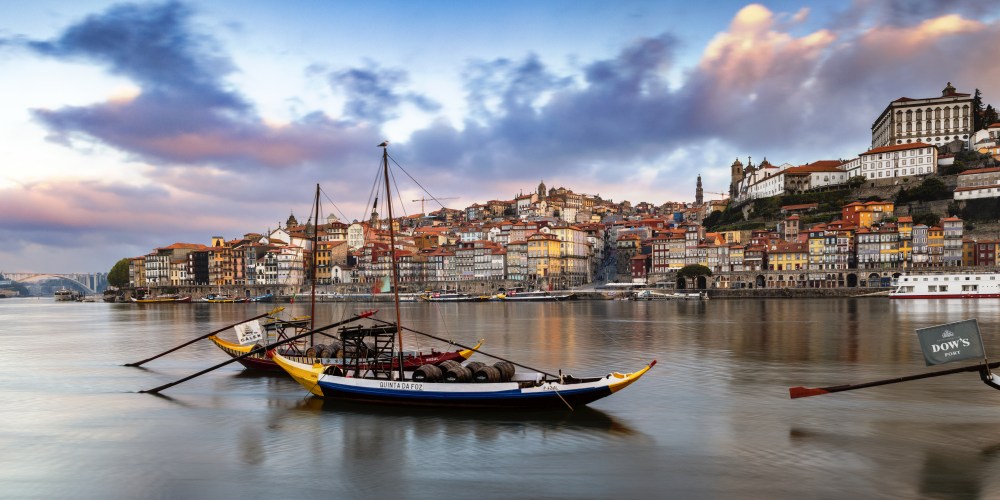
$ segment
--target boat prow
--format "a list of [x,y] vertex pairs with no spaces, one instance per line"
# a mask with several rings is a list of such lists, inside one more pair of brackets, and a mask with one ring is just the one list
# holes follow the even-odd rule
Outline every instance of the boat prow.
[[297,382],[312,393],[322,397],[323,393],[319,386],[318,382],[319,376],[323,374],[325,367],[320,363],[309,364],[293,361],[275,352],[271,352],[271,359],[281,368],[285,371]]

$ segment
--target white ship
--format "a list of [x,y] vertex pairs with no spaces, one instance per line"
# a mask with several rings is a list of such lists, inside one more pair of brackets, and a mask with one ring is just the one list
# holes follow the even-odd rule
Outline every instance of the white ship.
[[889,294],[889,298],[904,299],[942,299],[965,298],[1000,298],[1000,274],[992,273],[970,273],[936,273],[904,274],[897,279],[897,287]]

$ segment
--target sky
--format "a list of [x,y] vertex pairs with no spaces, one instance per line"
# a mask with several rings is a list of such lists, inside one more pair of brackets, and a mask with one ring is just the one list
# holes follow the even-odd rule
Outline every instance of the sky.
[[[0,240],[0,272],[107,272],[119,258],[139,256],[176,242],[209,244],[214,235],[230,239],[278,227],[293,212],[302,222],[308,217],[316,184],[323,186],[324,210],[348,222],[364,218],[383,140],[390,140],[389,155],[422,186],[400,184],[398,215],[421,212],[419,199],[434,196],[452,209],[534,191],[539,182],[617,201],[645,202],[692,201],[698,174],[710,199],[729,189],[730,164],[737,158],[797,165],[825,159],[851,158],[869,148],[871,123],[894,98],[938,96],[949,81],[962,93],[980,89],[985,103],[1000,105],[1000,3],[975,0],[895,0],[735,2],[546,0],[492,2],[295,0],[288,2],[210,0],[127,3],[91,0],[19,2],[0,0]],[[428,201],[426,212],[441,207]]]

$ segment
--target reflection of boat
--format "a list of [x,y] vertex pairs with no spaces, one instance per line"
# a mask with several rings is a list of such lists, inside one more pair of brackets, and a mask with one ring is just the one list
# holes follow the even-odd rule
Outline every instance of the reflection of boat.
[[[300,363],[276,353],[272,358],[298,382],[315,395],[333,399],[344,399],[367,403],[425,406],[436,408],[451,407],[544,409],[574,407],[584,405],[623,389],[638,379],[654,365],[655,361],[633,373],[612,373],[605,376],[580,378],[560,373],[556,375],[540,372],[518,372],[515,367],[529,368],[504,360],[488,365],[482,363],[425,365],[410,373],[378,364],[387,357],[402,356],[402,335],[398,299],[398,272],[395,252],[390,252],[389,268],[396,297],[395,323],[379,322],[372,326],[342,330],[340,335],[345,347],[354,353],[353,362],[338,366]],[[393,198],[389,195],[390,179],[387,143],[383,143],[382,170],[381,176],[385,183],[385,201]],[[389,248],[395,248],[395,235],[391,203],[387,202]]]
[[66,289],[62,289],[54,291],[54,297],[56,301],[74,301],[81,295],[74,290]]
[[889,298],[902,299],[941,299],[964,298],[1000,298],[1000,280],[996,273],[918,273],[901,275],[897,280],[897,287],[889,293]]
[[131,301],[135,303],[186,303],[191,302],[192,298],[190,296],[170,295],[161,295],[161,296],[138,298],[131,297]]

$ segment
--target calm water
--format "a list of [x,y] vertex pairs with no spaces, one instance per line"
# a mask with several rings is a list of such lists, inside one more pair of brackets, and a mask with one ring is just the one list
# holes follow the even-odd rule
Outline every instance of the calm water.
[[[835,385],[925,372],[914,328],[978,317],[988,350],[1000,358],[999,301],[890,301],[886,299],[720,300],[705,302],[586,302],[519,304],[409,304],[402,313],[408,325],[468,344],[485,337],[484,350],[545,370],[588,376],[638,369],[653,358],[660,363],[638,383],[581,411],[548,413],[452,413],[325,405],[285,377],[249,375],[234,364],[167,390],[162,397],[136,393],[224,361],[226,356],[205,340],[139,368],[123,367],[207,332],[270,309],[258,304],[137,305],[93,303],[56,303],[50,299],[0,299],[0,498],[506,498],[998,498],[1000,487],[1000,393],[982,384],[972,373],[790,401],[787,387]],[[322,304],[317,315],[323,323],[335,320],[360,305]]]

